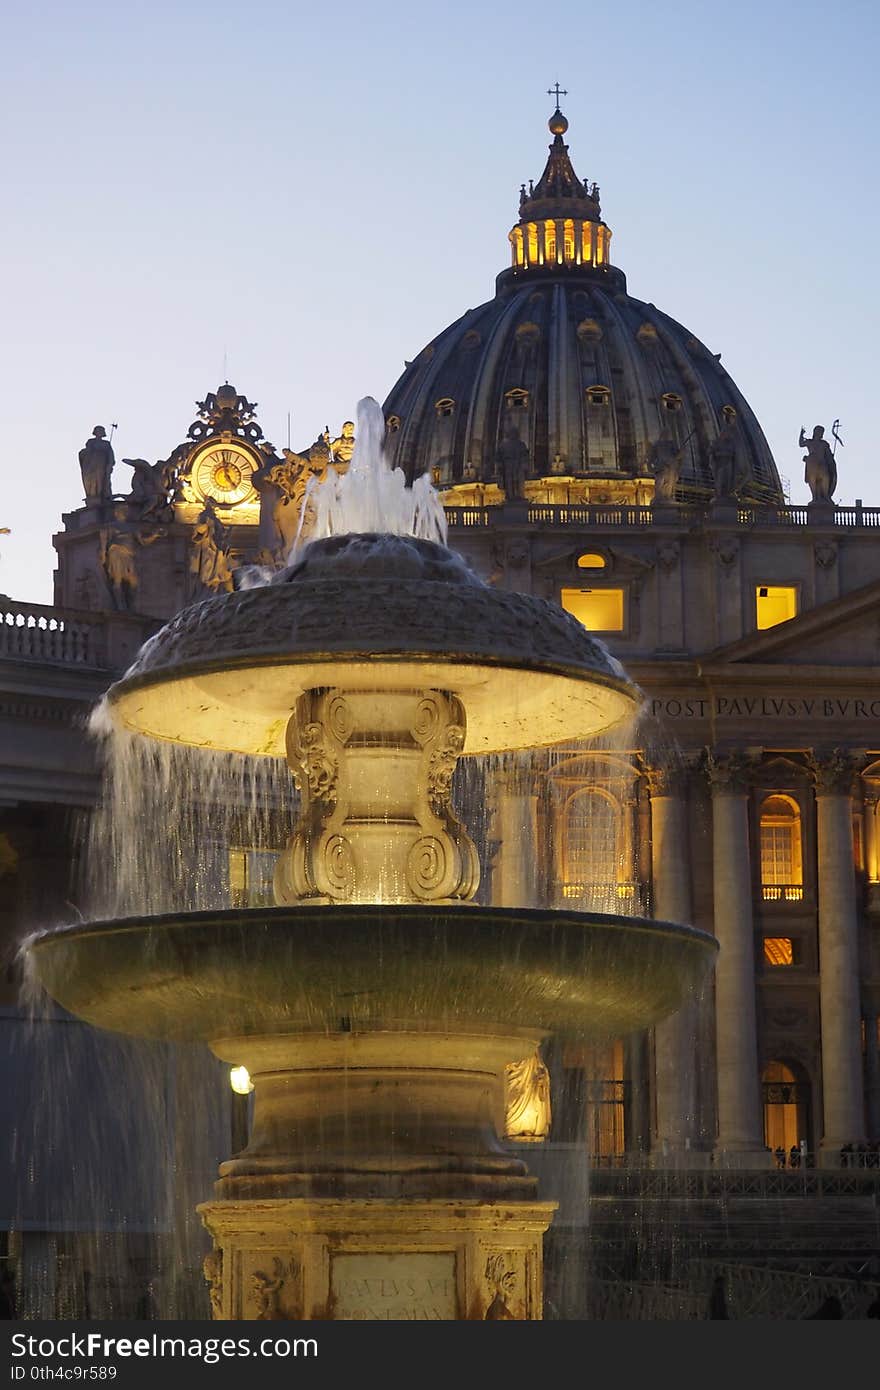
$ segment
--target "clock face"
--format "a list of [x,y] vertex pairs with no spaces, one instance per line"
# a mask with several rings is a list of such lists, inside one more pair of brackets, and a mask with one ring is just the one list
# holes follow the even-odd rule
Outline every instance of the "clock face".
[[254,460],[247,451],[231,443],[211,445],[200,453],[192,467],[192,481],[199,492],[227,505],[233,505],[243,500],[252,493],[252,477],[255,467]]

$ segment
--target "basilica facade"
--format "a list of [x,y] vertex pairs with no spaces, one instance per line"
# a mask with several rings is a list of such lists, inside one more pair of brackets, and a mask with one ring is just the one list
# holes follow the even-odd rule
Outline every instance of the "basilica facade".
[[[701,997],[652,1031],[587,1049],[548,1047],[552,1111],[539,1129],[508,1136],[529,1146],[552,1188],[554,1151],[589,1150],[597,1192],[639,1199],[633,1173],[664,1172],[674,1181],[721,1183],[758,1173],[761,1182],[855,1183],[857,1197],[876,1192],[880,1138],[880,505],[837,505],[835,452],[820,425],[800,435],[811,502],[791,505],[759,423],[717,354],[665,312],[628,294],[624,272],[614,264],[598,187],[577,177],[569,154],[566,116],[555,110],[545,171],[521,191],[509,260],[491,299],[456,320],[416,353],[385,398],[386,458],[411,481],[428,473],[444,502],[451,544],[489,584],[555,600],[604,641],[644,693],[639,719],[599,745],[560,745],[531,759],[487,768],[482,894],[502,906],[565,904],[694,924],[720,943],[714,978]],[[8,969],[2,1019],[9,1036],[19,1021],[15,944],[38,920],[62,921],[71,896],[72,824],[88,817],[101,791],[82,716],[152,633],[185,605],[269,574],[310,527],[310,482],[348,469],[357,440],[350,420],[298,451],[278,450],[263,436],[256,406],[227,382],[197,403],[196,417],[162,461],[117,460],[101,426],[80,451],[85,505],[62,518],[53,608],[1,601],[0,908]],[[228,903],[258,902],[267,880],[250,846],[229,846]],[[876,1266],[877,1229],[850,1249]]]

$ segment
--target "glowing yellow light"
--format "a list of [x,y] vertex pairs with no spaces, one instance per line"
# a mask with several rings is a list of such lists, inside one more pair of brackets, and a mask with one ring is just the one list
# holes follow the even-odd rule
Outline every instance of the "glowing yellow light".
[[795,586],[783,586],[761,585],[756,588],[756,618],[758,630],[763,630],[794,618],[797,614],[797,590]]
[[578,557],[577,564],[578,568],[593,569],[604,569],[606,564],[605,558],[601,555],[596,553],[589,552],[583,554]]
[[763,954],[765,963],[775,966],[791,966],[794,962],[794,952],[792,938],[775,938],[765,937],[763,941]]
[[253,1091],[254,1087],[251,1081],[249,1072],[247,1068],[243,1066],[237,1066],[230,1069],[230,1073],[229,1077],[232,1090],[237,1094],[246,1095]]
[[624,625],[624,594],[622,589],[582,589],[566,588],[561,591],[561,602],[564,609],[570,613],[590,631],[622,632]]

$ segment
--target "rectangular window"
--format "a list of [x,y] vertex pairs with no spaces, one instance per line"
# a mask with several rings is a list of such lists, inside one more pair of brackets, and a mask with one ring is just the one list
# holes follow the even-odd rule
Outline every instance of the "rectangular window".
[[796,586],[760,585],[756,587],[756,620],[758,629],[763,630],[794,618],[798,610],[798,596]]
[[624,593],[623,589],[597,588],[566,588],[561,591],[561,603],[563,608],[570,613],[591,632],[622,632],[624,628]]
[[792,938],[763,937],[763,961],[766,966],[776,967],[785,966],[791,966],[799,963],[799,955],[798,944]]
[[274,905],[273,878],[278,852],[244,847],[231,847],[228,852],[228,880],[230,906],[238,908]]

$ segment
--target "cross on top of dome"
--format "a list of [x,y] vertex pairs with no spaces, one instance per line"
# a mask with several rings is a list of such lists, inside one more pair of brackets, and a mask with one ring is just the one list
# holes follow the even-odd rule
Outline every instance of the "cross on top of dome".
[[537,184],[530,183],[528,193],[522,186],[520,200],[520,215],[523,220],[556,216],[569,217],[573,216],[598,221],[601,217],[598,185],[580,181],[575,173],[563,137],[568,129],[568,121],[559,108],[559,98],[568,92],[557,83],[547,93],[556,98],[556,107],[548,122],[549,130],[554,137],[546,166]]

